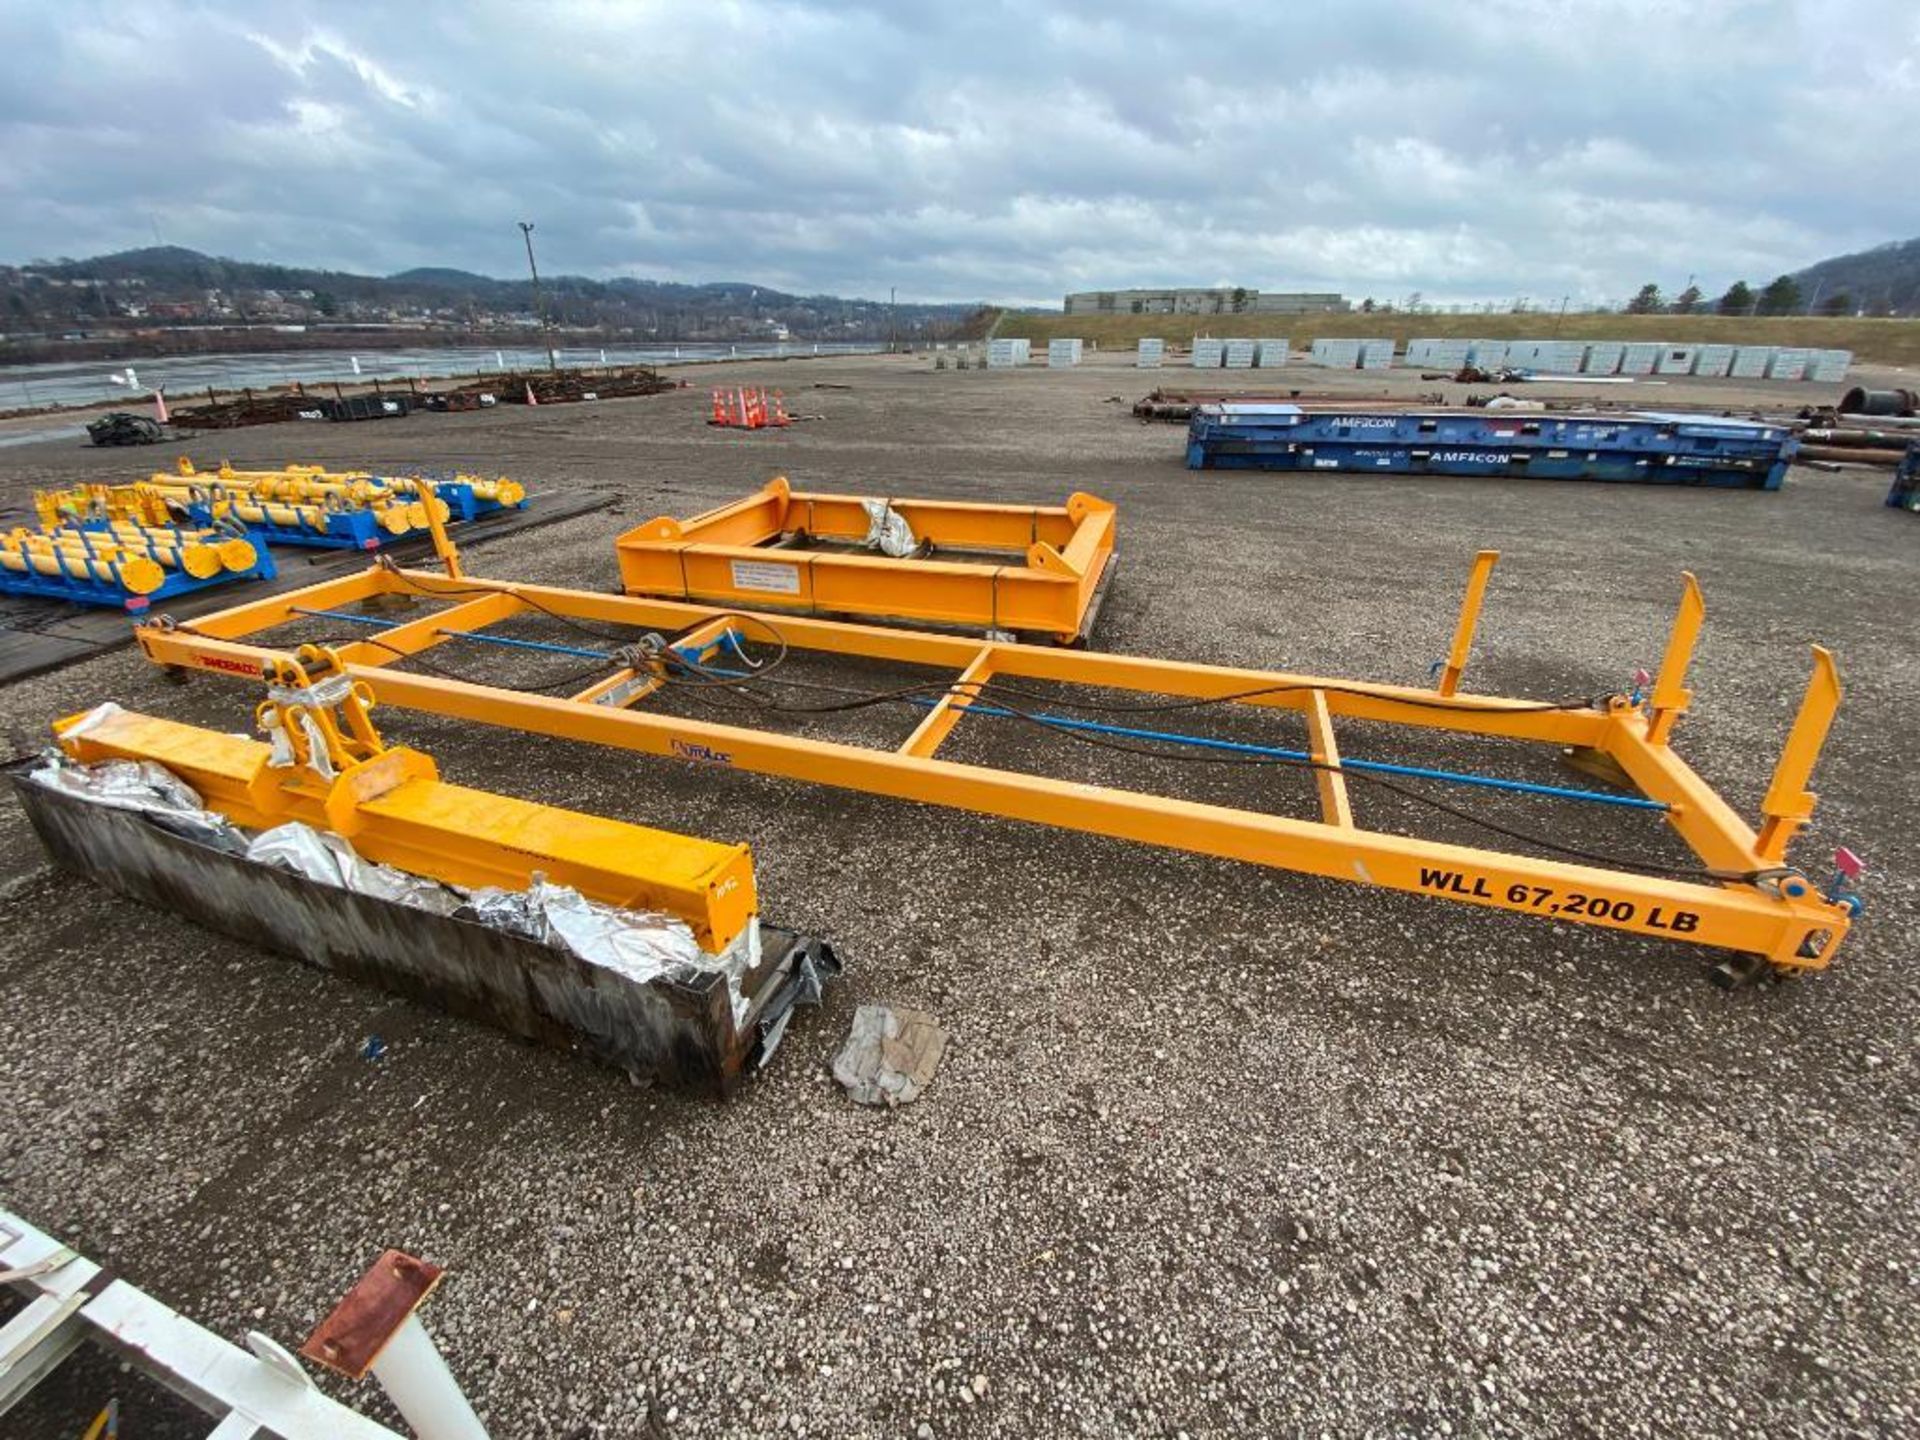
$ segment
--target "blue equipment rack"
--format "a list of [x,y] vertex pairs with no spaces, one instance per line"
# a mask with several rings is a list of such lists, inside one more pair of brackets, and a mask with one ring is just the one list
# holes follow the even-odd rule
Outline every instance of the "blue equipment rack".
[[[132,595],[122,586],[94,577],[79,577],[63,572],[56,575],[0,569],[0,594],[23,594],[87,605],[120,609],[140,614],[155,603],[232,582],[275,578],[278,572],[269,552],[266,536],[251,526],[243,532],[254,548],[257,562],[245,571],[224,571],[201,580],[178,570],[168,569],[161,587],[145,595]],[[65,528],[83,537],[83,546],[91,552],[91,543],[84,537],[109,530],[108,522],[85,522]],[[118,566],[102,557],[98,562],[117,575]]]
[[1799,445],[1787,426],[1681,413],[1570,414],[1507,410],[1373,411],[1227,402],[1196,407],[1190,420],[1187,464],[1189,469],[1226,468],[1575,479],[1777,490]]
[[[327,513],[327,528],[323,533],[300,525],[281,525],[266,519],[248,522],[249,529],[265,536],[271,543],[304,547],[372,550],[425,532],[413,530],[397,536],[383,529],[371,509],[342,508]],[[470,483],[434,480],[437,495],[448,507],[450,523],[466,522],[508,509],[522,509],[529,502],[524,498],[511,507],[477,495]],[[214,524],[215,501],[220,494],[216,481],[206,498],[189,502],[183,507],[186,517],[201,525]],[[230,498],[265,504],[250,494],[234,490]],[[297,502],[312,505],[314,501]]]

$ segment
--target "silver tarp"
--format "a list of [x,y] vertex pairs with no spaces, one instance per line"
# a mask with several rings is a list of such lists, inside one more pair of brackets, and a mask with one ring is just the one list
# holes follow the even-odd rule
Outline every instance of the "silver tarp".
[[446,914],[453,914],[462,903],[461,897],[450,888],[432,880],[363,859],[346,839],[300,822],[288,822],[254,836],[244,852],[248,859],[279,866],[321,883]]
[[863,499],[861,503],[869,521],[869,530],[864,542],[867,548],[875,549],[892,558],[905,558],[912,555],[918,547],[918,542],[908,522],[886,501]]
[[656,912],[623,909],[594,902],[573,888],[554,884],[537,875],[525,892],[486,887],[471,891],[459,915],[562,949],[642,984],[662,977],[683,978],[696,973],[718,971],[726,974],[736,1019],[744,1017],[743,977],[758,963],[758,921],[752,921],[725,953],[716,957],[702,950],[689,927],[674,917]]
[[[90,765],[76,763],[58,752],[50,752],[29,776],[35,782],[102,805],[149,815],[176,833],[187,835],[218,848],[236,852],[244,848],[245,836],[223,816],[204,808],[199,794],[164,767],[153,761],[113,760]],[[82,720],[80,729],[110,707],[104,705]]]
[[[53,751],[30,776],[36,782],[98,803],[145,814],[166,828],[264,864],[275,865],[320,883],[473,921],[550,945],[639,983],[716,972],[726,975],[736,1021],[744,1019],[746,1005],[741,982],[760,961],[758,920],[752,919],[723,955],[704,953],[689,927],[671,915],[607,906],[536,874],[524,892],[485,886],[468,892],[361,857],[346,839],[295,820],[250,836],[221,815],[205,809],[198,793],[157,762],[116,760],[85,765]],[[103,705],[80,724],[110,710]]]

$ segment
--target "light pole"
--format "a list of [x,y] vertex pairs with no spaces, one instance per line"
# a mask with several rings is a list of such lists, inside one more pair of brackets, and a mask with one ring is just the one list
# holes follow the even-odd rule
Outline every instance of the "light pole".
[[548,356],[550,371],[557,373],[557,360],[550,335],[531,237],[534,227],[532,222],[520,221],[519,226],[523,233],[532,281],[532,290],[537,317]]

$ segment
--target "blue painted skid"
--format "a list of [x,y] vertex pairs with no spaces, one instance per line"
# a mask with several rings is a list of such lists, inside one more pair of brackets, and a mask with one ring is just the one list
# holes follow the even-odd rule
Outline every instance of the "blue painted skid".
[[1223,403],[1196,407],[1189,425],[1188,467],[1580,479],[1777,490],[1798,447],[1788,427],[1726,418],[1652,412],[1600,415],[1505,411],[1396,411],[1310,410],[1298,406]]

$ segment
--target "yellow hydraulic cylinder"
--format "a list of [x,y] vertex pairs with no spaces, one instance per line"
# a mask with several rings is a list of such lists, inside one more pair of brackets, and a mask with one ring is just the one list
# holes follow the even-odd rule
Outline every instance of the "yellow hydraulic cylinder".
[[285,528],[303,527],[323,533],[328,529],[327,512],[321,507],[310,505],[294,505],[271,502],[263,502],[222,494],[216,501],[216,513],[230,516],[245,523],[268,523]]

